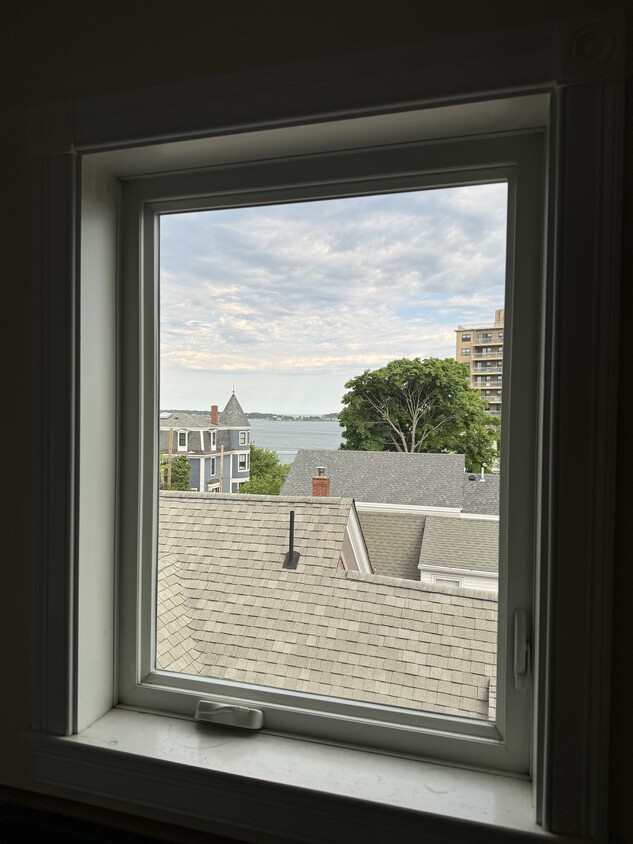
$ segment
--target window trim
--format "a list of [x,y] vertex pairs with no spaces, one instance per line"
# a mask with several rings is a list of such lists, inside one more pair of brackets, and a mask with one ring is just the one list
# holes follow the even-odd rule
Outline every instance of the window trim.
[[[42,294],[38,303],[38,355],[49,460],[44,467],[35,573],[33,729],[44,736],[42,749],[32,742],[36,786],[139,809],[127,787],[133,783],[136,796],[146,792],[145,774],[164,780],[163,767],[127,758],[120,770],[128,774],[108,779],[102,763],[118,755],[112,747],[78,749],[90,718],[105,717],[117,695],[112,677],[100,670],[87,701],[81,687],[88,652],[101,667],[112,661],[112,637],[99,638],[82,629],[78,617],[102,618],[104,631],[112,628],[113,552],[96,542],[87,558],[77,531],[76,512],[111,531],[111,508],[95,510],[76,487],[76,470],[82,458],[75,431],[84,414],[75,362],[90,359],[78,332],[79,313],[104,306],[109,315],[117,308],[101,282],[79,303],[76,239],[80,185],[95,217],[84,221],[83,234],[101,260],[92,264],[93,276],[105,282],[112,275],[115,237],[113,183],[107,173],[79,171],[82,152],[133,147],[151,139],[159,156],[163,140],[181,138],[194,160],[196,138],[234,128],[255,130],[263,124],[288,125],[332,119],[345,113],[369,114],[414,103],[442,103],[547,90],[553,94],[551,155],[558,175],[550,195],[550,243],[548,272],[556,278],[552,343],[542,351],[549,370],[553,420],[544,458],[551,471],[544,486],[542,546],[558,565],[546,573],[538,597],[542,623],[537,651],[541,659],[537,709],[542,714],[535,737],[537,818],[565,839],[607,841],[608,721],[615,465],[612,446],[616,425],[620,207],[627,16],[621,12],[595,18],[455,41],[451,51],[436,43],[294,67],[46,106],[33,112],[29,138],[33,169],[34,248],[33,271]],[[416,812],[415,826],[442,841],[473,841],[472,817],[455,821],[442,809],[435,819]],[[100,488],[112,489],[106,445],[113,443],[114,428],[108,415],[93,430],[104,434],[94,468],[105,469]],[[600,418],[578,419],[574,398],[578,393],[603,411]],[[580,377],[575,364],[576,337],[586,335],[586,365]],[[109,326],[101,313],[104,332],[91,339],[109,358]],[[278,833],[282,811],[262,817],[262,829]],[[176,810],[172,781],[161,793],[163,804]],[[242,801],[223,820],[239,830]],[[83,758],[91,778],[78,781],[75,761]],[[579,450],[586,455],[594,483],[586,488],[587,465],[578,465]],[[271,785],[265,803],[283,806],[279,792]],[[395,831],[397,813],[374,815]],[[592,296],[576,297],[578,279],[585,279]],[[99,386],[112,401],[108,374]],[[213,817],[200,806],[200,817],[213,826]],[[500,835],[510,822],[492,820]],[[574,579],[573,597],[564,587],[567,577]],[[151,814],[164,812],[157,796]],[[79,732],[74,739],[45,738]],[[567,489],[576,491],[573,503],[564,497]],[[146,167],[154,167],[157,158],[147,155]],[[598,50],[584,51],[588,39]],[[289,829],[300,835],[301,821]]]

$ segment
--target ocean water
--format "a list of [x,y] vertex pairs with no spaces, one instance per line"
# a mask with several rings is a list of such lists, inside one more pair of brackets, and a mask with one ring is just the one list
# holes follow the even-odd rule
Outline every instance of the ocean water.
[[276,451],[281,463],[292,463],[299,449],[318,449],[337,450],[342,442],[341,429],[337,421],[273,421],[256,419],[251,421],[251,441],[258,446]]

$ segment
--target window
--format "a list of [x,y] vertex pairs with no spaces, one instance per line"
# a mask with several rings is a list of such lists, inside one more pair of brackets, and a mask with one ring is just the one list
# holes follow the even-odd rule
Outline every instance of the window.
[[[301,107],[291,98],[277,97],[278,112],[268,103],[253,115],[260,100],[231,80],[229,115],[215,89],[208,110],[216,124],[203,123],[202,94],[172,101],[161,111],[159,96],[146,102],[150,119],[145,121],[130,98],[75,104],[70,141],[58,133],[38,166],[36,182],[39,220],[49,237],[36,256],[37,273],[45,280],[55,311],[45,309],[51,334],[41,331],[51,355],[46,362],[51,394],[59,398],[58,383],[64,386],[68,400],[49,401],[45,407],[64,447],[53,451],[46,473],[48,511],[42,503],[43,547],[36,583],[44,611],[39,616],[37,672],[41,682],[33,722],[36,729],[61,736],[78,733],[70,740],[54,739],[54,764],[47,766],[47,752],[37,753],[43,780],[76,789],[76,762],[91,736],[82,734],[91,723],[108,720],[113,700],[122,699],[132,706],[191,717],[200,691],[179,677],[179,686],[153,674],[143,646],[152,626],[143,627],[151,610],[151,578],[133,564],[132,578],[141,586],[139,593],[122,583],[120,642],[130,674],[122,673],[118,692],[108,671],[91,671],[90,666],[113,664],[114,579],[112,529],[122,513],[120,549],[127,561],[143,560],[154,539],[144,490],[155,484],[155,453],[151,430],[143,425],[155,411],[151,373],[136,363],[152,353],[153,321],[138,290],[124,292],[125,306],[120,309],[122,358],[132,366],[120,385],[116,382],[116,327],[117,301],[111,281],[116,267],[117,187],[113,173],[127,184],[130,204],[121,211],[120,228],[127,240],[139,220],[149,239],[156,215],[151,205],[168,197],[198,197],[201,181],[181,175],[180,188],[148,196],[144,191],[153,180],[131,179],[167,167],[173,171],[205,165],[195,157],[201,136],[220,134],[235,126],[254,137],[253,126],[270,125],[269,113],[280,114],[275,124],[303,128],[312,141],[331,128],[332,115],[364,113],[367,102],[383,104],[393,133],[395,108],[400,105],[410,111],[414,102],[435,103],[463,99],[469,109],[487,92],[507,97],[508,58],[502,49],[492,63],[483,49],[477,62],[451,66],[452,77],[445,82],[446,65],[434,55],[442,73],[422,74],[423,86],[408,66],[395,89],[374,86],[373,66],[366,68],[365,101],[357,100],[360,82],[352,97],[342,85],[337,102],[325,97],[310,113],[310,88],[301,88]],[[538,525],[536,542],[543,571],[536,588],[539,613],[535,655],[540,687],[531,699],[535,713],[533,765],[537,813],[546,827],[583,840],[601,840],[605,828],[600,816],[605,794],[598,783],[605,778],[606,705],[601,660],[608,651],[608,599],[613,475],[614,343],[610,335],[617,309],[616,246],[619,215],[616,199],[621,181],[617,129],[621,115],[620,84],[605,72],[598,86],[586,66],[574,77],[577,54],[562,37],[549,32],[548,51],[522,43],[520,89],[551,91],[554,117],[549,155],[554,171],[548,190],[547,240],[554,252],[525,270],[523,257],[530,259],[535,242],[533,230],[528,233],[529,248],[519,232],[516,266],[523,279],[540,279],[543,265],[552,284],[537,303],[513,300],[505,305],[522,319],[509,321],[506,348],[521,351],[508,357],[509,376],[519,360],[521,379],[509,378],[507,409],[520,441],[542,443],[537,461],[522,460],[523,449],[506,453],[523,482],[536,477],[536,494],[527,496],[527,507],[517,515],[513,490],[507,490],[509,520],[503,543],[518,541],[523,521]],[[485,730],[477,743],[470,734],[455,734],[453,721],[425,725],[423,756],[464,765],[502,769],[495,740]],[[146,781],[124,747],[115,748],[119,735],[107,745],[90,747],[81,769],[89,790],[124,800],[121,781],[147,795]],[[388,724],[344,707],[331,714],[328,740],[371,744],[371,748],[411,754],[410,724]],[[68,162],[83,156],[84,171],[81,182],[86,224],[82,226],[82,297],[54,282],[60,278],[74,279],[74,267],[69,265],[78,233],[72,212],[77,193]],[[74,485],[74,479],[88,469],[74,439],[64,437],[73,422],[83,432],[99,432],[104,455],[97,455],[100,481],[98,501],[87,483]],[[425,173],[456,175],[469,142],[448,143],[440,153],[432,138],[449,136],[443,124],[426,138]],[[543,357],[539,392],[545,402],[538,420],[542,437],[520,424],[524,415],[529,421],[534,395],[523,395],[524,384],[532,385],[528,361],[533,359],[534,325],[539,326]],[[507,131],[546,126],[541,117],[529,126],[522,122],[526,111],[524,102],[512,127],[501,123],[477,129],[506,151]],[[355,187],[368,175],[357,170],[356,151],[330,173],[332,185],[353,170]],[[156,786],[161,789],[165,767],[182,774],[186,766],[172,768],[164,758],[156,765],[148,755],[141,763],[145,773],[157,771]],[[587,360],[593,364],[575,376],[575,348],[579,334],[587,337]],[[583,391],[591,405],[609,411],[586,420],[577,418],[577,397]],[[164,138],[187,139],[187,156],[157,164],[165,153],[175,152]],[[209,803],[205,771],[190,796],[197,808]],[[131,249],[122,260],[124,274],[138,278],[138,249]],[[287,730],[284,706],[269,705],[274,730]],[[519,609],[515,593],[522,578],[510,576],[499,587]],[[305,712],[300,707],[293,724],[298,734],[311,734]],[[291,165],[259,185],[267,191],[293,170]],[[127,757],[115,770],[126,775],[108,780],[108,761],[116,758]],[[119,449],[123,475],[119,488],[111,457]],[[96,614],[103,622],[103,636],[90,636]],[[116,407],[122,409],[125,435],[118,439]],[[151,292],[154,278],[143,274],[140,294]],[[513,158],[498,154],[486,159],[486,167],[502,160],[505,167]],[[446,838],[453,830],[447,817],[436,817]],[[306,179],[305,161],[300,162],[303,184],[315,184],[322,176]],[[72,390],[79,360],[81,385],[94,389]],[[336,149],[361,149],[363,145],[345,139]],[[232,159],[230,170],[246,178],[249,174]],[[106,542],[94,542],[94,525],[102,529]],[[176,777],[159,791],[168,800]],[[98,327],[104,331],[74,331],[74,316],[84,329]],[[129,474],[140,457],[140,482]],[[587,457],[581,468],[577,465],[578,443]],[[469,67],[476,78],[455,84]],[[399,749],[384,738],[402,733]],[[101,261],[90,260],[92,246],[100,249]],[[472,749],[473,743],[489,757],[485,763]],[[482,165],[482,159],[465,167],[470,174]],[[587,491],[585,481],[588,470],[596,480]],[[148,138],[157,149],[158,158],[152,158],[154,146],[140,147]],[[427,825],[420,812],[413,812],[416,824]],[[386,814],[375,802],[371,811],[384,818]],[[217,184],[201,186],[207,195],[217,189]],[[577,808],[588,797],[588,810],[579,814]],[[71,335],[81,347],[81,356],[69,341]],[[49,641],[65,645],[54,649],[42,646]],[[287,74],[276,78],[282,92]],[[564,180],[560,171],[561,149],[564,153]],[[38,143],[46,145],[46,134],[38,132]],[[506,608],[505,629],[513,628]],[[574,578],[574,592],[563,587]],[[587,221],[606,220],[601,228]],[[169,116],[177,104],[177,122]],[[382,136],[386,145],[394,140],[389,134]],[[194,101],[195,116],[186,109]],[[145,240],[132,236],[136,247]],[[531,286],[518,284],[513,293]],[[358,737],[359,722],[366,736]],[[139,715],[144,724],[153,718]],[[112,319],[103,319],[104,308]],[[552,555],[557,566],[548,566]]]
[[471,334],[462,334],[461,338],[462,342],[470,342],[471,340]]
[[240,431],[239,434],[239,445],[248,445],[250,440],[250,436],[249,432],[244,431]]
[[187,441],[188,439],[187,432],[181,430],[178,434],[178,451],[187,451]]
[[[301,695],[301,711],[292,711],[296,731],[318,736],[325,730],[346,736],[346,740],[401,752],[437,755],[465,760],[478,758],[481,765],[526,773],[529,766],[529,740],[530,682],[514,685],[510,646],[514,613],[520,608],[531,613],[534,548],[528,520],[514,516],[512,510],[530,491],[528,466],[533,466],[537,399],[535,391],[539,328],[525,316],[515,325],[510,318],[514,307],[536,316],[534,277],[541,273],[533,236],[527,237],[517,229],[518,222],[538,232],[542,198],[542,135],[537,132],[504,139],[501,144],[476,139],[458,144],[447,161],[445,143],[374,148],[322,158],[298,157],[231,168],[129,180],[125,183],[123,200],[125,219],[141,221],[135,235],[130,232],[125,257],[125,295],[136,296],[136,304],[145,314],[149,325],[155,325],[154,290],[157,268],[148,256],[140,269],[137,255],[156,256],[161,216],[198,210],[255,207],[306,202],[316,206],[320,199],[350,201],[355,197],[389,196],[407,192],[501,184],[507,198],[506,237],[516,260],[508,265],[506,310],[521,355],[515,361],[524,369],[524,388],[510,404],[503,424],[517,427],[514,452],[502,451],[502,464],[508,471],[503,487],[503,516],[511,537],[512,553],[503,552],[505,574],[514,587],[503,592],[496,647],[497,674],[492,673],[482,694],[496,705],[481,721],[465,718],[456,710],[449,715],[404,705],[398,707],[308,692]],[[271,729],[288,730],[288,691],[260,681],[258,686],[207,677],[158,669],[152,645],[157,624],[153,600],[140,598],[140,621],[128,617],[121,631],[121,650],[127,654],[138,626],[148,631],[132,674],[135,656],[122,658],[124,703],[192,715],[199,698],[210,698],[221,703],[253,698]],[[141,503],[141,529],[155,535],[153,473],[146,469],[139,476],[130,464],[129,489],[136,489]],[[140,580],[130,581],[122,588],[133,590],[146,581],[155,595],[153,544],[139,550],[135,540],[129,548],[141,570]],[[149,467],[156,399],[148,389],[146,405],[137,423],[147,430],[144,439]],[[136,360],[146,384],[155,384],[154,344]],[[251,465],[248,450],[234,455],[233,473],[247,473]],[[124,534],[133,540],[139,529],[132,508],[124,508],[131,515]],[[233,493],[245,479],[234,475],[228,481]],[[238,442],[248,444],[248,431],[239,431]],[[135,336],[130,336],[130,349],[138,348]],[[525,214],[514,216],[515,201]],[[240,181],[251,188],[235,190]]]
[[211,439],[211,449],[213,450],[217,448],[217,434],[216,430],[212,430],[210,433]]
[[464,356],[469,356],[471,353],[471,348],[461,349],[461,355]]
[[213,476],[216,474],[216,458],[212,457],[210,461],[210,475]]
[[450,578],[434,577],[433,580],[434,583],[439,585],[453,587],[461,587],[461,580],[457,578]]

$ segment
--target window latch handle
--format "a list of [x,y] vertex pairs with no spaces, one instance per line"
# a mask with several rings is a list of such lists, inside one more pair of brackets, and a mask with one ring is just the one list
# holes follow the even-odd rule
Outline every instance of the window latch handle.
[[531,649],[529,616],[528,611],[522,608],[517,608],[514,613],[514,650],[513,657],[515,688],[519,691],[524,691],[527,685],[530,668]]
[[248,729],[260,729],[263,725],[263,712],[258,709],[229,704],[216,703],[209,701],[199,701],[196,709],[195,720],[209,722]]

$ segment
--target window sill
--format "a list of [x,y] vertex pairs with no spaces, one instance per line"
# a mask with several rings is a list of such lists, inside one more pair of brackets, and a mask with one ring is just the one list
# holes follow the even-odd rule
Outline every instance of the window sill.
[[73,799],[82,793],[87,801],[189,827],[231,834],[254,842],[280,840],[347,842],[354,840],[377,841],[408,842],[424,833],[435,842],[531,841],[551,837],[535,824],[530,783],[516,778],[454,768],[261,733],[245,733],[152,714],[115,708],[77,736],[55,737],[33,734],[37,778],[43,788]]

